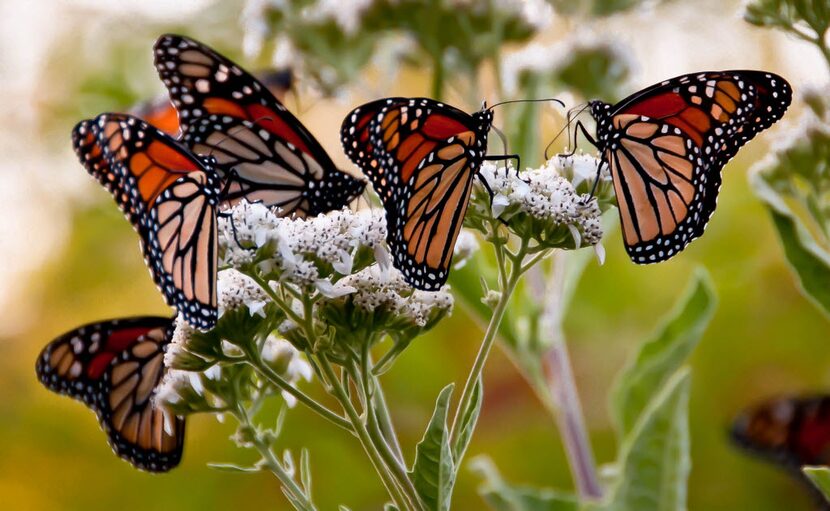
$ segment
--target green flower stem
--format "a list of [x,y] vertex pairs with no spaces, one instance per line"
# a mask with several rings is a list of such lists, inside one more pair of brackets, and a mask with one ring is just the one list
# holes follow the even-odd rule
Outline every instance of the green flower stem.
[[355,368],[352,374],[353,379],[358,378],[364,394],[363,401],[366,407],[364,414],[370,436],[377,447],[384,460],[399,482],[403,484],[411,495],[417,495],[417,491],[407,473],[400,447],[393,432],[391,434],[398,451],[393,451],[388,438],[384,435],[379,422],[379,416],[384,415],[388,421],[388,429],[392,430],[390,416],[384,400],[380,400],[380,405],[375,397],[380,391],[379,383],[372,375],[372,362],[369,350],[369,343],[364,343],[361,352],[360,369]]
[[393,454],[399,463],[403,463],[404,459],[401,447],[393,424],[391,418],[385,396],[377,376],[372,375],[374,386],[374,392],[372,396],[373,407],[376,412],[378,422],[381,432],[392,450]]
[[251,442],[263,458],[264,465],[275,475],[282,485],[284,490],[289,496],[292,503],[302,511],[316,511],[316,508],[305,493],[285,470],[260,432],[251,421],[248,411],[239,403],[237,409],[234,413],[238,421],[254,434]]
[[418,494],[409,494],[404,481],[398,481],[384,461],[380,450],[373,440],[356,409],[347,394],[338,376],[324,353],[318,353],[317,358],[327,383],[331,386],[334,395],[349,418],[357,436],[395,504],[401,510],[424,510],[417,495]]
[[[495,247],[500,276],[501,294],[494,308],[481,345],[471,370],[465,383],[453,420],[453,424],[450,432],[453,439],[453,451],[458,452],[457,424],[460,418],[470,405],[476,381],[480,378],[487,358],[496,338],[499,326],[503,318],[508,303],[522,274],[523,268],[522,264],[527,248],[526,240],[522,240],[522,244],[516,254],[510,254],[498,236],[498,220],[493,220],[490,225],[493,230],[492,239]],[[509,275],[506,266],[506,258],[510,258],[512,263]]]
[[350,432],[355,432],[349,421],[315,400],[292,385],[284,379],[266,364],[261,359],[257,354],[251,354],[248,358],[248,363],[263,377],[276,387],[288,393],[322,417],[336,425]]

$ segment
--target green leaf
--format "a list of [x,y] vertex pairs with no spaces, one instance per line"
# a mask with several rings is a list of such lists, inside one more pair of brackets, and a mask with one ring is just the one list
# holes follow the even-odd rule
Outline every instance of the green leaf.
[[450,398],[455,384],[449,384],[442,390],[437,399],[434,412],[421,441],[417,444],[415,461],[410,473],[417,492],[429,510],[442,511],[449,509],[451,497],[455,476],[455,468],[451,452],[447,422],[447,417]]
[[471,400],[468,408],[463,411],[457,426],[458,429],[457,438],[453,446],[453,458],[457,464],[462,460],[471,440],[480,412],[483,394],[481,377],[479,377],[474,386]]
[[663,326],[641,348],[637,355],[626,367],[618,379],[612,392],[612,415],[617,426],[620,437],[624,438],[629,434],[653,396],[687,359],[699,341],[713,314],[716,304],[716,298],[710,279],[705,271],[701,269],[696,271],[688,290],[669,315]]
[[827,501],[830,502],[830,467],[824,466],[805,466],[801,468],[805,475],[818,489]]
[[830,255],[820,246],[787,205],[784,199],[771,187],[760,173],[752,174],[751,182],[756,193],[766,204],[780,239],[788,262],[798,278],[799,286],[805,296],[827,315],[830,316]]
[[484,455],[472,460],[472,469],[484,479],[478,490],[480,495],[494,511],[576,511],[581,508],[576,496],[549,489],[512,485],[504,481],[492,461]]
[[648,405],[633,429],[622,445],[620,459],[621,475],[610,506],[605,509],[616,511],[682,511],[686,509],[687,481],[691,466],[689,454],[688,407],[690,378],[688,369],[683,369],[667,381],[657,395]]

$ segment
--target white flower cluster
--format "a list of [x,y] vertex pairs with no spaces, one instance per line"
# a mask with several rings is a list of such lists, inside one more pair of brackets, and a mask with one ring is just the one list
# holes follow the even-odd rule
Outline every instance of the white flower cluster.
[[412,288],[404,281],[402,275],[395,268],[372,265],[352,275],[345,277],[339,282],[354,289],[353,293],[349,297],[355,306],[369,312],[381,310],[409,320],[417,326],[422,327],[426,325],[430,317],[438,313],[451,311],[454,303],[452,295],[446,285],[438,291],[423,291]]
[[358,31],[363,13],[372,5],[373,0],[350,0],[345,2],[341,0],[318,0],[303,9],[301,14],[304,19],[311,22],[323,22],[329,20],[333,20],[346,35],[354,35]]
[[352,271],[353,257],[357,249],[364,247],[373,249],[382,243],[386,236],[386,229],[382,211],[377,210],[354,212],[346,209],[307,219],[282,218],[261,204],[240,203],[233,208],[229,218],[220,219],[220,245],[224,247],[223,265],[237,266],[249,263],[253,260],[254,252],[249,246],[260,248],[270,244],[274,247],[273,257],[262,264],[272,266],[266,270],[279,270],[281,280],[303,285],[315,285],[326,287],[315,263],[320,262],[330,263],[337,274],[347,275]]
[[575,190],[574,184],[565,177],[567,171],[588,177],[589,172],[596,173],[598,162],[595,158],[584,155],[577,155],[570,157],[555,156],[539,168],[520,171],[507,167],[497,167],[493,162],[486,162],[482,166],[480,172],[493,191],[492,212],[495,217],[500,217],[505,210],[517,206],[518,211],[525,213],[536,219],[567,226],[571,231],[577,247],[583,244],[595,245],[600,241],[603,233],[600,218],[601,213],[596,198],[591,198],[586,194],[578,194]]
[[217,280],[218,302],[219,316],[223,315],[225,311],[234,310],[242,306],[246,306],[252,314],[260,312],[265,305],[267,296],[264,290],[251,278],[232,268],[228,268],[219,272]]
[[634,69],[635,65],[630,56],[631,52],[626,50],[620,44],[601,35],[588,31],[581,30],[567,40],[555,42],[551,44],[531,43],[516,51],[509,54],[503,60],[501,76],[506,94],[514,94],[518,92],[520,79],[523,73],[531,73],[539,75],[545,75],[553,73],[571,64],[573,60],[588,51],[597,51],[606,53],[611,57],[607,60],[619,68],[614,74],[621,74],[624,69]]

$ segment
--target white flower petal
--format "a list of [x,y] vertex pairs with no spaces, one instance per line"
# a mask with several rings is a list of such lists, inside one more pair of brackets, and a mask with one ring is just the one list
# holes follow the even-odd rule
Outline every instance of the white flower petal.
[[497,218],[503,213],[505,209],[510,203],[510,201],[507,196],[501,194],[497,194],[493,197],[491,205],[491,209],[493,216]]
[[598,243],[594,245],[594,249],[598,262],[600,266],[604,265],[605,260],[606,256],[606,252],[602,243],[598,241]]

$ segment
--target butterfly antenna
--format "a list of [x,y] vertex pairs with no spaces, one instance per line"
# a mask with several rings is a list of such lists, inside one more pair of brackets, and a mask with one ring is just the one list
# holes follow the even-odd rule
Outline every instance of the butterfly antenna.
[[[553,143],[562,135],[562,133],[567,131],[569,140],[568,141],[568,145],[570,145],[570,134],[569,128],[572,122],[588,108],[589,104],[587,103],[584,105],[575,107],[569,110],[566,115],[566,123],[546,146],[544,152],[545,161],[549,159],[548,152]],[[578,108],[579,110],[574,114],[573,112]]]
[[515,103],[523,103],[546,102],[554,102],[558,104],[564,108],[565,106],[564,102],[556,98],[543,98],[539,99],[528,99],[514,100],[510,100],[499,102],[487,108],[487,110],[491,110],[498,106]]

